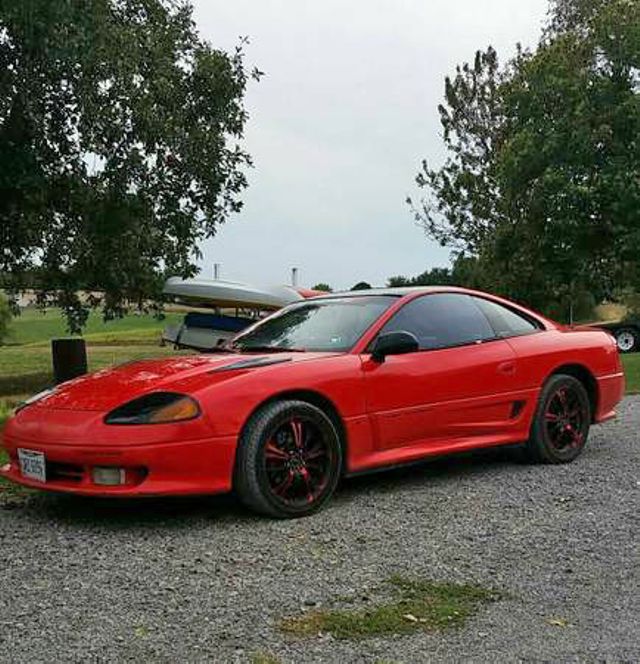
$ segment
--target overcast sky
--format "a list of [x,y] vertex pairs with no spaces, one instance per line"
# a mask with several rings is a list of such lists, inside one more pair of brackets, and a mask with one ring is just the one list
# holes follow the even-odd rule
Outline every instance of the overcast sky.
[[453,72],[456,64],[472,59],[476,50],[493,44],[503,60],[512,55],[517,41],[528,47],[536,44],[548,8],[546,0],[200,0],[193,0],[199,32],[215,46],[231,50],[242,34],[250,37],[246,61],[267,73],[263,79],[249,86],[245,104],[250,114],[244,145],[254,158],[255,168],[248,173],[250,185],[243,195],[245,206],[241,213],[233,216],[204,247],[203,276],[212,276],[214,261],[221,264],[222,278],[264,284],[289,283],[291,266],[300,268],[300,286],[326,282],[336,289],[348,288],[361,279],[382,286],[391,274],[416,275],[429,267],[448,265],[449,251],[431,243],[414,224],[405,197],[418,193],[413,181],[423,157],[436,166],[444,157],[437,107],[443,96],[444,77]]

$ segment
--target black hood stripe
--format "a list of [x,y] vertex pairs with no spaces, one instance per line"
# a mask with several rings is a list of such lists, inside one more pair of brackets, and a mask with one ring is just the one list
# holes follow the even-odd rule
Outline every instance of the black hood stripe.
[[211,370],[209,373],[214,373],[227,371],[260,367],[289,362],[291,361],[291,357],[270,357],[260,357],[241,360],[228,365]]

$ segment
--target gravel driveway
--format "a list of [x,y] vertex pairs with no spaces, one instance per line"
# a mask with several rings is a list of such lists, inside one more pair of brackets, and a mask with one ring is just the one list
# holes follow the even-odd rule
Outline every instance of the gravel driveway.
[[[329,508],[312,518],[285,522],[264,520],[248,514],[230,498],[110,503],[41,495],[24,499],[0,499],[0,660],[4,662],[119,661],[251,662],[268,653],[283,662],[380,662],[471,661],[640,662],[640,443],[640,397],[625,400],[617,421],[593,429],[586,453],[570,467],[522,466],[504,452],[447,461],[346,481]],[[282,634],[277,627],[281,617],[332,605],[344,596],[355,596],[356,606],[365,606],[383,580],[397,573],[414,577],[475,583],[502,591],[505,598],[485,607],[460,630],[343,642],[330,637],[300,638]]]

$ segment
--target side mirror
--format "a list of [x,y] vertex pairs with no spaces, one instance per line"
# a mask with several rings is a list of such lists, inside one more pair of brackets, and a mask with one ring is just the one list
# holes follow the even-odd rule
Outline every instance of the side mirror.
[[419,350],[419,342],[414,334],[404,331],[396,331],[383,334],[377,337],[373,347],[371,357],[373,361],[382,363],[387,355],[395,355],[416,352]]

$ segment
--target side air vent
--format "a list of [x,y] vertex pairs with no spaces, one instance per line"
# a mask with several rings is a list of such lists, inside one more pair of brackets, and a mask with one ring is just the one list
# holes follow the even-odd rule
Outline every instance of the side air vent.
[[512,407],[510,417],[512,419],[516,419],[521,414],[523,410],[525,405],[525,401],[521,400],[517,400],[519,401],[514,401]]

